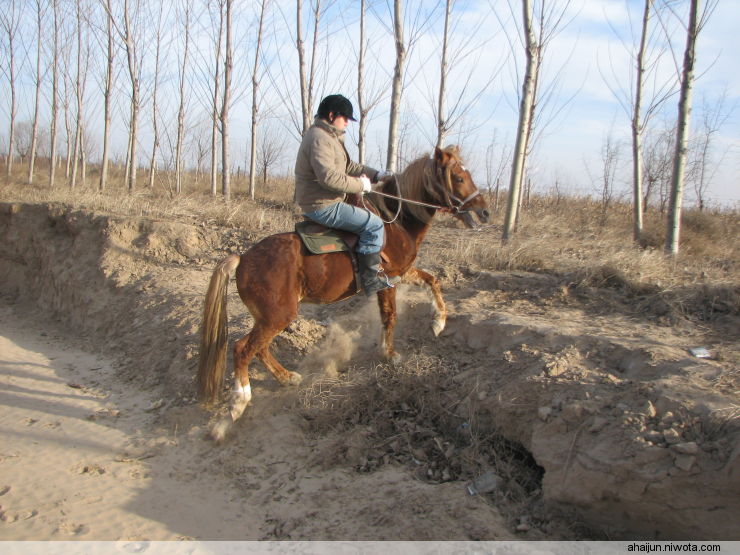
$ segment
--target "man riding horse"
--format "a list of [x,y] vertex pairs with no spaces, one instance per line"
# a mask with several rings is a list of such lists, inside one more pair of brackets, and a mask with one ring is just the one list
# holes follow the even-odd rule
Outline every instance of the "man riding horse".
[[382,271],[380,253],[384,244],[384,223],[378,216],[365,209],[345,203],[347,194],[362,194],[372,191],[372,184],[391,174],[352,161],[344,145],[345,131],[350,121],[354,121],[352,103],[346,98],[339,94],[326,96],[320,104],[313,125],[306,131],[299,149],[295,166],[295,200],[306,218],[325,226],[351,232],[360,236],[356,250],[363,289],[368,297],[381,290],[394,286]]

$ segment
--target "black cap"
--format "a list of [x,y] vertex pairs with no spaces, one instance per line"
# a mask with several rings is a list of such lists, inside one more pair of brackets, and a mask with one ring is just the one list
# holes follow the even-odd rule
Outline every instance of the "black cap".
[[324,119],[328,119],[330,113],[343,116],[352,121],[357,121],[353,116],[353,107],[351,102],[345,97],[338,94],[333,94],[325,97],[320,104],[317,112],[317,116]]

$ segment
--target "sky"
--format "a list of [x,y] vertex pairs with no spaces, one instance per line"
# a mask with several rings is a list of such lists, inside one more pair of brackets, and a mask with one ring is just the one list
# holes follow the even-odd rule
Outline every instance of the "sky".
[[[631,52],[640,33],[643,0],[554,0],[547,4],[563,10],[563,18],[545,51],[536,137],[528,169],[535,192],[548,193],[556,184],[560,191],[600,196],[600,176],[603,172],[602,152],[608,136],[619,148],[619,158],[614,172],[615,195],[629,198],[631,159],[626,95],[633,87]],[[504,163],[516,135],[519,90],[524,59],[520,36],[521,5],[515,0],[456,0],[451,23],[447,110],[452,127],[446,142],[460,144],[467,163],[480,187],[499,175],[503,187],[508,184],[508,164]],[[706,197],[710,204],[736,208],[740,206],[740,74],[737,70],[737,54],[740,50],[740,0],[720,0],[699,37],[691,130],[697,131],[704,115],[716,110],[723,95],[723,124],[712,136],[712,178]],[[405,37],[409,47],[401,120],[403,157],[410,159],[431,151],[436,139],[435,117],[444,13],[430,1],[407,1]],[[294,123],[301,103],[297,90],[294,1],[271,0],[261,60],[261,133],[277,144],[281,154],[275,168],[290,175],[300,136]],[[139,162],[145,166],[151,149],[151,95],[153,79],[153,39],[158,5],[165,6],[163,30],[165,44],[160,72],[159,117],[164,134],[161,165],[167,166],[177,107],[178,60],[185,42],[175,7],[182,2],[151,3],[150,12],[142,17],[140,41],[146,52],[142,77],[145,102],[142,113]],[[317,65],[316,102],[326,94],[343,93],[356,104],[356,54],[359,35],[359,1],[324,0]],[[369,114],[367,162],[377,168],[385,165],[391,75],[395,56],[390,24],[391,9],[388,0],[368,0],[367,96],[379,100]],[[233,165],[246,168],[251,106],[251,82],[257,1],[236,0],[234,102],[230,108]],[[194,0],[197,16],[193,34],[187,90],[187,119],[192,152],[196,137],[206,136],[214,32],[202,0]],[[34,4],[31,0],[16,0],[24,10],[20,40],[28,54],[22,67],[17,121],[30,121],[33,111]],[[676,16],[663,14],[660,26],[667,31],[654,44],[666,47],[665,34],[671,37],[673,50],[656,59],[650,82],[653,90],[675,78],[682,62],[685,34]],[[102,96],[100,92],[103,55],[93,39],[85,112],[94,157],[102,144]],[[119,52],[113,140],[115,157],[122,159],[126,144],[127,82],[123,53]],[[9,101],[7,77],[0,73],[0,151],[7,148]],[[668,97],[649,123],[656,129],[676,120],[678,96]],[[357,157],[357,124],[352,124],[347,142],[351,156]],[[304,14],[304,34],[310,47],[312,19]],[[48,119],[49,94],[45,92],[42,118]],[[685,18],[685,0],[676,1],[676,11]],[[696,198],[689,186],[684,199],[690,206]],[[97,2],[85,0],[93,14]],[[3,67],[8,58],[0,56]]]

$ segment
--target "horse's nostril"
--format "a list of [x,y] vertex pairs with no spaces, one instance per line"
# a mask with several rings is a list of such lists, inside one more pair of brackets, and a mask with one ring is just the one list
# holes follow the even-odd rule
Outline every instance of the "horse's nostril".
[[482,216],[485,218],[487,218],[491,215],[490,214],[488,210],[483,210],[482,212]]

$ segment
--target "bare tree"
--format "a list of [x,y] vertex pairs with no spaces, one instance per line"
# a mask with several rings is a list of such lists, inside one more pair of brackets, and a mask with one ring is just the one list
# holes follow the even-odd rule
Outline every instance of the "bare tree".
[[37,149],[40,104],[42,84],[42,70],[43,18],[44,10],[41,0],[36,0],[36,24],[37,30],[36,53],[35,82],[35,93],[34,110],[29,155],[29,161],[27,182],[30,186],[33,182]]
[[218,131],[219,115],[221,110],[220,105],[220,93],[221,59],[225,18],[225,0],[216,0],[215,4],[218,9],[218,28],[217,37],[214,43],[215,55],[215,62],[213,73],[212,115],[211,142],[211,193],[213,197],[217,192],[217,185],[218,167],[217,163],[218,145],[217,141],[218,135]]
[[157,25],[155,35],[155,63],[153,80],[152,103],[152,130],[153,134],[152,141],[152,149],[150,158],[149,177],[148,187],[153,189],[156,170],[157,151],[159,147],[160,141],[158,119],[158,96],[162,40],[162,31],[163,3],[159,3],[158,10]]
[[[672,75],[666,79],[659,78],[659,62],[666,52],[659,34],[651,31],[650,24],[651,19],[660,5],[653,0],[645,0],[642,12],[640,37],[638,45],[628,44],[622,40],[623,47],[634,61],[633,87],[620,88],[620,84],[624,81],[617,70],[612,69],[611,75],[607,76],[602,73],[602,78],[631,121],[632,155],[633,211],[633,239],[638,242],[642,235],[645,189],[643,134],[652,117],[665,102],[675,93],[676,77]],[[610,63],[620,57],[609,55]],[[652,90],[647,86],[652,84]],[[663,32],[668,33],[664,27]]]
[[285,147],[284,140],[281,133],[275,131],[273,127],[266,128],[260,141],[258,157],[258,162],[262,180],[263,187],[266,185],[269,174],[271,168],[280,163],[285,152]]
[[10,0],[0,13],[0,25],[7,41],[7,67],[3,67],[3,71],[7,77],[10,89],[9,132],[7,151],[6,168],[6,176],[10,178],[14,159],[13,152],[13,148],[15,141],[15,121],[17,113],[17,85],[16,80],[17,76],[16,59],[17,50],[16,38],[20,23],[21,17],[21,10],[16,4],[16,0]]
[[395,172],[397,168],[398,146],[399,137],[398,135],[402,94],[403,90],[403,81],[407,50],[404,41],[404,26],[402,0],[394,0],[393,30],[396,54],[395,65],[393,74],[389,126],[386,166],[391,172]]
[[538,68],[537,59],[539,55],[538,45],[535,39],[532,22],[532,9],[529,0],[522,0],[523,22],[523,30],[525,38],[526,67],[522,87],[516,143],[513,158],[505,222],[502,239],[505,243],[513,233],[518,214],[520,189],[522,184],[528,139],[531,127],[532,108],[534,104],[535,88]]
[[260,82],[258,73],[261,48],[267,0],[262,0],[261,3],[258,25],[258,30],[255,48],[255,53],[252,77],[252,101],[251,124],[250,157],[249,184],[249,195],[253,200],[255,197],[256,160],[257,140],[258,114],[259,105],[258,92]]
[[49,185],[54,188],[55,182],[55,174],[57,150],[57,129],[58,107],[58,90],[59,68],[59,33],[60,29],[59,12],[59,0],[52,0],[53,16],[53,37],[52,60],[52,76],[51,107],[50,140],[49,177]]
[[85,89],[90,48],[87,42],[83,45],[83,39],[87,38],[86,30],[83,26],[84,19],[83,14],[84,8],[81,0],[76,0],[76,22],[77,54],[75,87],[76,109],[76,121],[74,137],[74,153],[72,159],[72,173],[69,187],[75,188],[78,174],[78,161],[80,161],[82,180],[84,186],[86,172],[85,167],[86,159],[84,145],[84,105]]
[[230,162],[229,139],[229,111],[231,99],[231,77],[233,65],[232,20],[232,4],[233,0],[225,0],[225,49],[224,72],[224,83],[223,100],[220,117],[221,130],[222,168],[222,193],[226,201],[230,200],[231,193],[230,188]]
[[709,0],[704,10],[700,11],[700,0],[690,0],[689,18],[686,30],[687,37],[684,55],[680,94],[678,109],[678,118],[674,161],[671,182],[671,191],[667,224],[665,252],[675,257],[679,251],[680,224],[683,198],[690,118],[694,77],[696,53],[696,46],[698,35],[713,11],[717,4],[717,0]]
[[186,74],[188,63],[190,41],[192,5],[191,0],[184,0],[183,7],[184,45],[182,58],[178,73],[179,89],[179,103],[177,121],[177,132],[175,152],[175,189],[179,195],[182,191],[183,153],[183,146],[185,131],[185,122],[186,100],[185,92]]
[[385,86],[380,86],[376,83],[371,85],[367,84],[366,60],[370,42],[366,29],[366,19],[367,11],[366,0],[361,0],[360,7],[360,29],[357,58],[357,102],[359,119],[358,124],[358,160],[360,164],[365,164],[366,160],[367,138],[367,128],[370,117],[370,112],[379,104],[383,97]]
[[107,184],[109,160],[109,149],[111,122],[112,118],[111,109],[111,104],[113,84],[114,57],[113,15],[111,9],[111,0],[106,0],[105,10],[106,14],[106,36],[107,40],[105,81],[103,86],[104,104],[103,150],[102,154],[99,184],[99,190],[103,191]]
[[312,125],[312,109],[316,72],[317,50],[319,38],[319,31],[322,12],[321,5],[321,0],[312,0],[313,29],[310,67],[307,74],[306,67],[307,63],[303,35],[303,11],[302,0],[296,0],[296,46],[298,54],[299,68],[299,82],[301,98],[302,126],[301,135]]
[[127,186],[130,193],[136,189],[137,167],[137,151],[139,114],[141,107],[141,92],[140,88],[141,70],[141,45],[136,34],[141,5],[141,0],[134,0],[135,6],[132,11],[130,7],[130,0],[124,0],[123,9],[123,26],[122,37],[124,44],[131,87],[130,102],[129,133],[127,164]]
[[712,159],[715,137],[732,114],[732,110],[726,108],[727,94],[726,89],[718,97],[715,102],[710,104],[705,98],[702,103],[701,119],[689,153],[688,169],[686,179],[692,185],[700,211],[703,211],[706,205],[706,193],[709,185],[723,161],[724,153],[716,163]]

